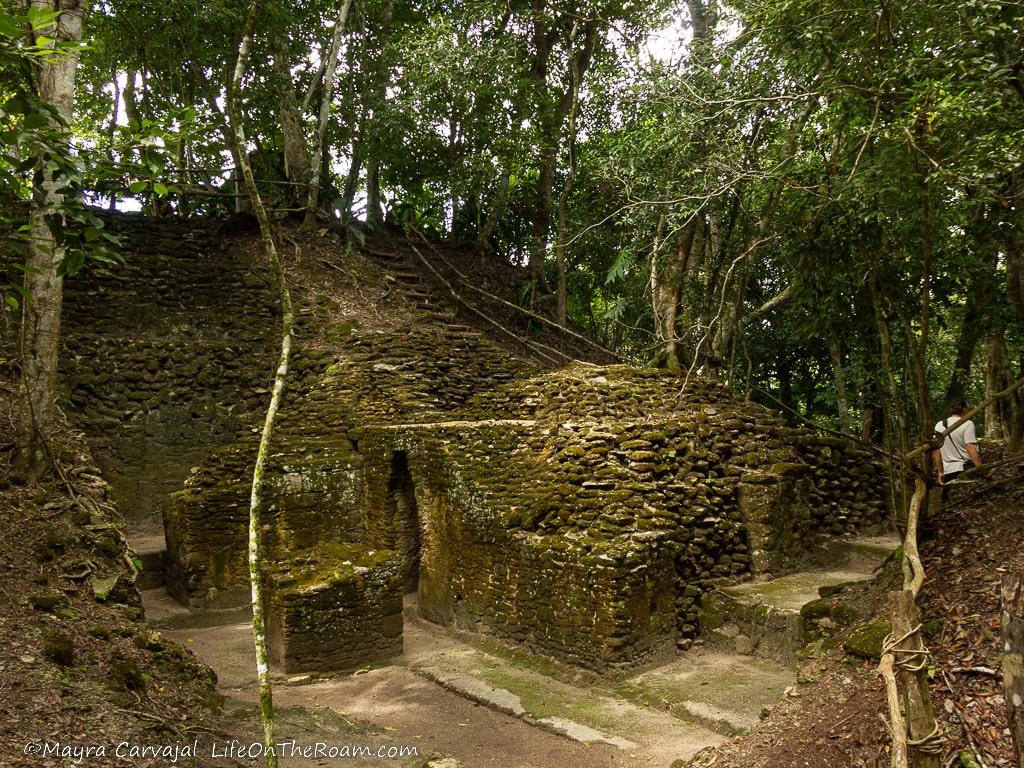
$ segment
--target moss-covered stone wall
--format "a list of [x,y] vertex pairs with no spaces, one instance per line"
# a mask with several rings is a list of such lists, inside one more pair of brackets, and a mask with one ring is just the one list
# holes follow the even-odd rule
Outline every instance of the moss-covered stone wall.
[[374,550],[351,544],[319,544],[278,563],[268,580],[267,640],[271,664],[287,673],[313,671],[350,669],[400,656],[402,651],[402,577],[399,559],[389,550]]
[[235,248],[210,225],[113,213],[105,216],[107,228],[121,238],[124,263],[112,265],[89,264],[65,283],[64,324],[65,343],[61,366],[68,409],[86,437],[129,523],[160,512],[169,494],[180,488],[191,467],[199,463],[212,447],[227,444],[247,432],[265,402],[272,370],[276,308],[272,292],[245,250]]
[[[849,443],[787,426],[769,409],[740,400],[718,383],[682,381],[664,371],[582,363],[547,372],[499,347],[487,334],[458,324],[424,323],[412,308],[370,328],[332,319],[336,303],[327,287],[317,299],[299,297],[293,362],[270,461],[264,516],[273,574],[270,607],[276,660],[289,670],[346,666],[386,657],[400,638],[402,592],[418,589],[420,610],[427,619],[501,637],[591,669],[633,665],[690,645],[699,632],[698,599],[717,580],[794,567],[822,537],[848,534],[879,523],[885,511],[879,462]],[[118,271],[94,271],[68,286],[69,343],[63,364],[70,385],[69,400],[115,487],[140,514],[162,507],[168,543],[168,586],[180,600],[197,606],[247,601],[246,537],[251,464],[277,346],[274,302],[251,246],[236,247],[212,228],[122,216],[110,220],[130,240],[129,263]]]
[[720,386],[703,382],[681,393],[678,379],[662,372],[619,366],[598,369],[580,365],[486,391],[444,422],[432,424],[377,424],[355,431],[363,461],[367,538],[376,546],[400,548],[400,530],[388,480],[396,455],[407,456],[420,524],[420,611],[429,619],[518,641],[566,660],[595,668],[636,663],[679,646],[686,649],[699,632],[698,599],[714,580],[793,566],[824,536],[849,533],[878,523],[886,513],[874,459],[848,444],[787,427],[764,407],[739,401]]

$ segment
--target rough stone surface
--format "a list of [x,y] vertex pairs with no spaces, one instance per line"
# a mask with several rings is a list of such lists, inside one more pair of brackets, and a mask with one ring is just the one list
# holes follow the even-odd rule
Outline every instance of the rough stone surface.
[[[284,653],[278,659],[295,669],[386,655],[395,637],[378,627],[359,653],[339,650],[336,662],[315,656],[314,636],[343,635],[387,615],[396,590],[417,589],[426,619],[519,642],[553,657],[598,670],[635,665],[688,648],[700,631],[700,597],[719,582],[796,568],[825,540],[870,528],[885,517],[877,460],[854,445],[787,426],[772,411],[739,399],[718,383],[693,380],[684,391],[679,378],[658,370],[579,363],[546,371],[466,326],[418,323],[421,311],[410,305],[407,322],[368,330],[335,321],[328,298],[298,302],[294,356],[267,476],[264,515],[269,557],[279,564],[272,609],[283,627],[281,648],[305,648],[313,661]],[[274,296],[250,254],[203,225],[114,215],[109,225],[124,234],[131,257],[123,268],[91,271],[68,291],[69,344],[64,363],[73,409],[120,497],[136,500],[136,514],[162,513],[167,537],[167,589],[192,606],[217,607],[243,603],[248,597],[246,550],[249,487],[259,412],[265,404],[276,349]],[[336,574],[306,593],[286,586],[291,568],[330,570],[343,546],[390,555],[386,563],[373,563],[361,583]],[[298,621],[301,606],[352,618],[319,626]]]
[[273,572],[270,580],[267,619],[268,652],[272,664],[287,673],[308,671],[349,669],[386,660],[402,654],[402,585],[400,560],[387,550],[370,550],[358,545],[320,545],[295,556]]

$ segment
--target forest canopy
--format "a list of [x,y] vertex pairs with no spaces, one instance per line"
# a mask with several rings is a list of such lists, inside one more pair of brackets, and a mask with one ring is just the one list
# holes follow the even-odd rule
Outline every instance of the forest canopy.
[[[279,2],[263,3],[240,95],[248,158],[272,216],[411,228],[436,238],[456,238],[528,268],[531,281],[518,300],[588,330],[627,359],[726,380],[741,392],[805,419],[904,451],[961,395],[976,402],[1011,385],[1024,367],[1021,213],[1024,142],[1024,45],[1019,2],[937,0],[887,3],[790,0],[571,3],[534,0]],[[242,199],[227,99],[248,3],[231,0],[0,3],[3,215],[11,226],[26,224],[19,201],[46,205],[62,275],[91,258],[112,258],[98,223],[80,203],[143,210],[154,216],[229,215]],[[986,409],[985,435],[1022,441],[1024,405],[1017,394]],[[63,68],[71,78],[75,106],[55,104],[43,86],[46,72]],[[8,313],[20,305],[23,288],[5,285]],[[16,259],[29,258],[11,237],[5,244]]]

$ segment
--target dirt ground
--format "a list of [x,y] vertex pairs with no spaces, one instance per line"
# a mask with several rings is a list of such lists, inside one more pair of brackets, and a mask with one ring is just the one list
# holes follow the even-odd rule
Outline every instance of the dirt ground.
[[[927,528],[935,532],[920,543],[927,580],[918,600],[926,643],[933,653],[930,691],[945,738],[942,766],[953,765],[962,749],[974,751],[988,767],[1015,765],[1000,677],[982,672],[955,671],[979,667],[998,672],[1001,662],[999,602],[999,583],[1004,572],[1024,570],[1024,459],[1002,464],[964,488],[946,508],[933,504]],[[691,766],[726,768],[859,768],[889,765],[888,734],[879,714],[885,712],[884,689],[873,661],[855,660],[843,652],[841,645],[801,669],[798,695],[785,698],[757,731],[720,748],[704,752],[693,760]],[[873,602],[881,611],[881,599],[896,582],[895,574],[875,584],[862,596],[865,605]]]
[[[297,676],[302,684],[279,684],[275,689],[275,704],[295,714],[285,718],[281,733],[299,740],[323,740],[332,737],[329,727],[311,723],[310,718],[325,716],[369,728],[382,743],[416,746],[420,754],[441,754],[457,758],[469,768],[642,768],[647,765],[665,768],[675,760],[695,753],[703,744],[719,742],[721,737],[660,712],[661,727],[636,735],[635,748],[625,749],[602,743],[582,743],[471,701],[415,673],[409,666],[425,659],[463,652],[463,643],[440,628],[433,629],[420,622],[407,620],[405,630],[405,653],[400,664],[308,682]],[[218,673],[220,690],[227,698],[230,706],[252,708],[256,695],[249,622],[226,625],[168,630],[164,633],[192,649]],[[323,765],[394,765],[393,761],[357,763],[325,761]],[[591,692],[580,688],[579,696],[589,696]]]

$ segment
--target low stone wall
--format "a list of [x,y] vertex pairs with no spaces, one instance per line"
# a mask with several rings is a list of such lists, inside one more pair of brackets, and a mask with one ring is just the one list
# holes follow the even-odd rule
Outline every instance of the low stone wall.
[[284,568],[276,570],[269,579],[266,622],[268,649],[271,664],[285,672],[332,671],[351,669],[392,659],[402,654],[402,577],[399,558],[387,550],[373,550],[357,545],[328,544],[292,553]]

